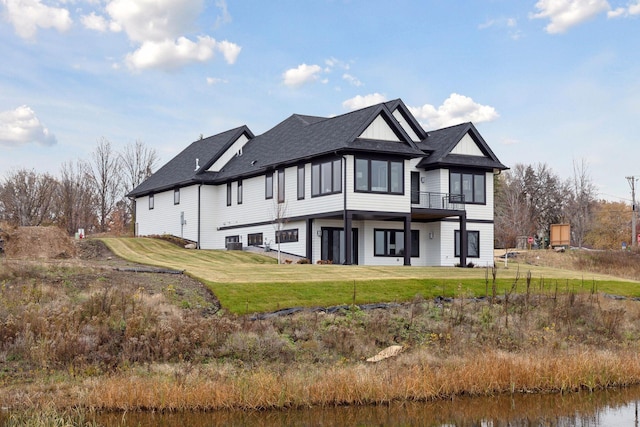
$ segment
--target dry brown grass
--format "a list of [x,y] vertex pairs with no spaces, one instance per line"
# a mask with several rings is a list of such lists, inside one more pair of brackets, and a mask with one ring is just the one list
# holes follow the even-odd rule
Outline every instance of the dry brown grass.
[[540,352],[528,354],[491,351],[441,359],[433,356],[427,351],[417,351],[384,364],[336,366],[325,368],[296,366],[283,372],[275,372],[271,369],[241,370],[212,367],[203,367],[186,374],[174,373],[173,377],[156,373],[142,374],[127,373],[103,379],[92,379],[84,382],[82,396],[77,403],[92,409],[130,411],[143,410],[177,411],[190,410],[245,409],[257,410],[264,409],[321,406],[375,404],[397,401],[426,401],[464,395],[478,396],[520,392],[567,392],[585,389],[592,390],[640,383],[640,360],[635,352],[585,351],[573,350],[554,353]]
[[[466,297],[463,288],[452,302],[415,298],[412,302],[382,310],[362,311],[356,308],[334,313],[303,312],[291,316],[252,321],[245,317],[203,312],[201,307],[185,306],[179,296],[187,291],[170,277],[158,287],[145,289],[134,278],[127,281],[105,272],[44,265],[2,263],[0,273],[0,406],[18,408],[32,406],[69,408],[77,406],[102,410],[187,410],[233,408],[258,409],[431,400],[463,395],[489,395],[520,392],[561,392],[640,384],[640,303],[632,300],[617,301],[592,292],[580,293],[549,287],[478,300]],[[386,347],[400,344],[406,349],[399,356],[371,365],[364,361]]]

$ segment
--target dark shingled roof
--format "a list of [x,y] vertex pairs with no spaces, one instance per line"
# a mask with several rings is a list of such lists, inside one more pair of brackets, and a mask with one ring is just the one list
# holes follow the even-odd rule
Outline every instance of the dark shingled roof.
[[[233,179],[254,176],[276,168],[323,156],[357,152],[385,154],[410,158],[424,157],[417,167],[428,169],[451,166],[468,166],[488,169],[507,169],[499,161],[471,123],[464,124],[426,133],[402,101],[398,99],[330,118],[294,114],[262,135],[254,136],[246,125],[194,142],[139,186],[129,193],[128,197],[135,197],[195,183],[222,183]],[[378,116],[383,117],[401,142],[358,138]],[[219,172],[207,172],[208,168],[244,133],[249,139],[242,149],[242,154],[234,156]],[[449,153],[468,131],[487,157],[454,155]],[[412,129],[423,140],[414,143],[391,113],[399,111]],[[198,158],[200,168],[194,169]]]
[[[215,181],[222,181],[249,174],[254,174],[281,166],[316,157],[349,151],[364,151],[417,157],[423,154],[397,124],[388,109],[381,104],[331,118],[314,117],[294,114],[270,130],[258,136],[245,145],[242,156],[234,158],[218,174]],[[358,137],[380,113],[391,123],[398,136],[403,142],[358,139]]]
[[[195,141],[127,195],[129,197],[138,197],[153,192],[162,191],[200,181],[198,174],[211,166],[230,146],[234,142],[244,133],[248,138],[253,138],[253,134],[245,125],[222,133]],[[200,168],[196,169],[196,159]]]
[[[509,169],[500,162],[488,145],[471,122],[468,122],[457,125],[433,131],[428,132],[426,139],[418,143],[418,147],[422,149],[427,155],[418,163],[417,167],[428,170],[443,167],[465,167],[482,168],[488,170],[498,169],[499,170]],[[486,157],[466,155],[452,154],[451,152],[459,142],[468,132],[469,134]]]

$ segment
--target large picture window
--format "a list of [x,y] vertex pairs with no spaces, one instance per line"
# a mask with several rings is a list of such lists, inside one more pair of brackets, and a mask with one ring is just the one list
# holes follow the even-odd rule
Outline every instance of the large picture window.
[[[479,246],[480,242],[480,235],[479,231],[467,231],[467,257],[472,258],[480,258],[480,250]],[[456,229],[455,234],[455,250],[454,257],[460,257],[460,231]]]
[[[374,232],[374,255],[391,257],[404,256],[405,251],[404,240],[404,231],[398,230],[388,230],[376,229]],[[411,230],[411,257],[419,257],[419,230]]]
[[464,199],[465,203],[478,204],[486,204],[486,184],[485,173],[481,172],[465,172],[451,171],[449,177],[449,190],[450,194],[459,194],[464,195]]
[[311,170],[312,174],[311,178],[312,186],[312,197],[338,193],[342,192],[342,163],[341,158],[320,163],[312,164]]
[[276,243],[298,242],[298,229],[287,229],[285,230],[277,230],[276,233]]
[[399,161],[355,158],[355,191],[366,192],[400,194],[404,194],[404,161]]

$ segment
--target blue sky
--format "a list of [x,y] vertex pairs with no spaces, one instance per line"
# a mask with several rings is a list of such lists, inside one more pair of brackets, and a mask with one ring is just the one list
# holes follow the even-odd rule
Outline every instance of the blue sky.
[[401,98],[427,130],[472,120],[504,164],[546,162],[562,179],[572,177],[574,163],[586,161],[601,198],[625,201],[631,198],[626,176],[640,176],[640,32],[640,0],[400,0],[389,2],[370,0],[265,1],[139,0],[0,0],[0,177],[19,167],[57,174],[61,163],[87,157],[101,137],[107,138],[117,150],[137,139],[158,150],[162,165],[200,135],[208,136],[246,123],[258,135],[294,113],[331,116],[385,100]]

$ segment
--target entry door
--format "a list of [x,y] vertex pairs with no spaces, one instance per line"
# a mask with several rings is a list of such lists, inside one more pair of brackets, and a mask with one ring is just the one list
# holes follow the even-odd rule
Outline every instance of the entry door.
[[[328,260],[335,264],[343,264],[345,261],[345,245],[344,232],[342,228],[337,228],[323,227],[322,230],[321,253],[321,260]],[[357,228],[352,228],[352,264],[358,264],[358,258],[357,253],[358,242],[357,235],[358,237]]]

